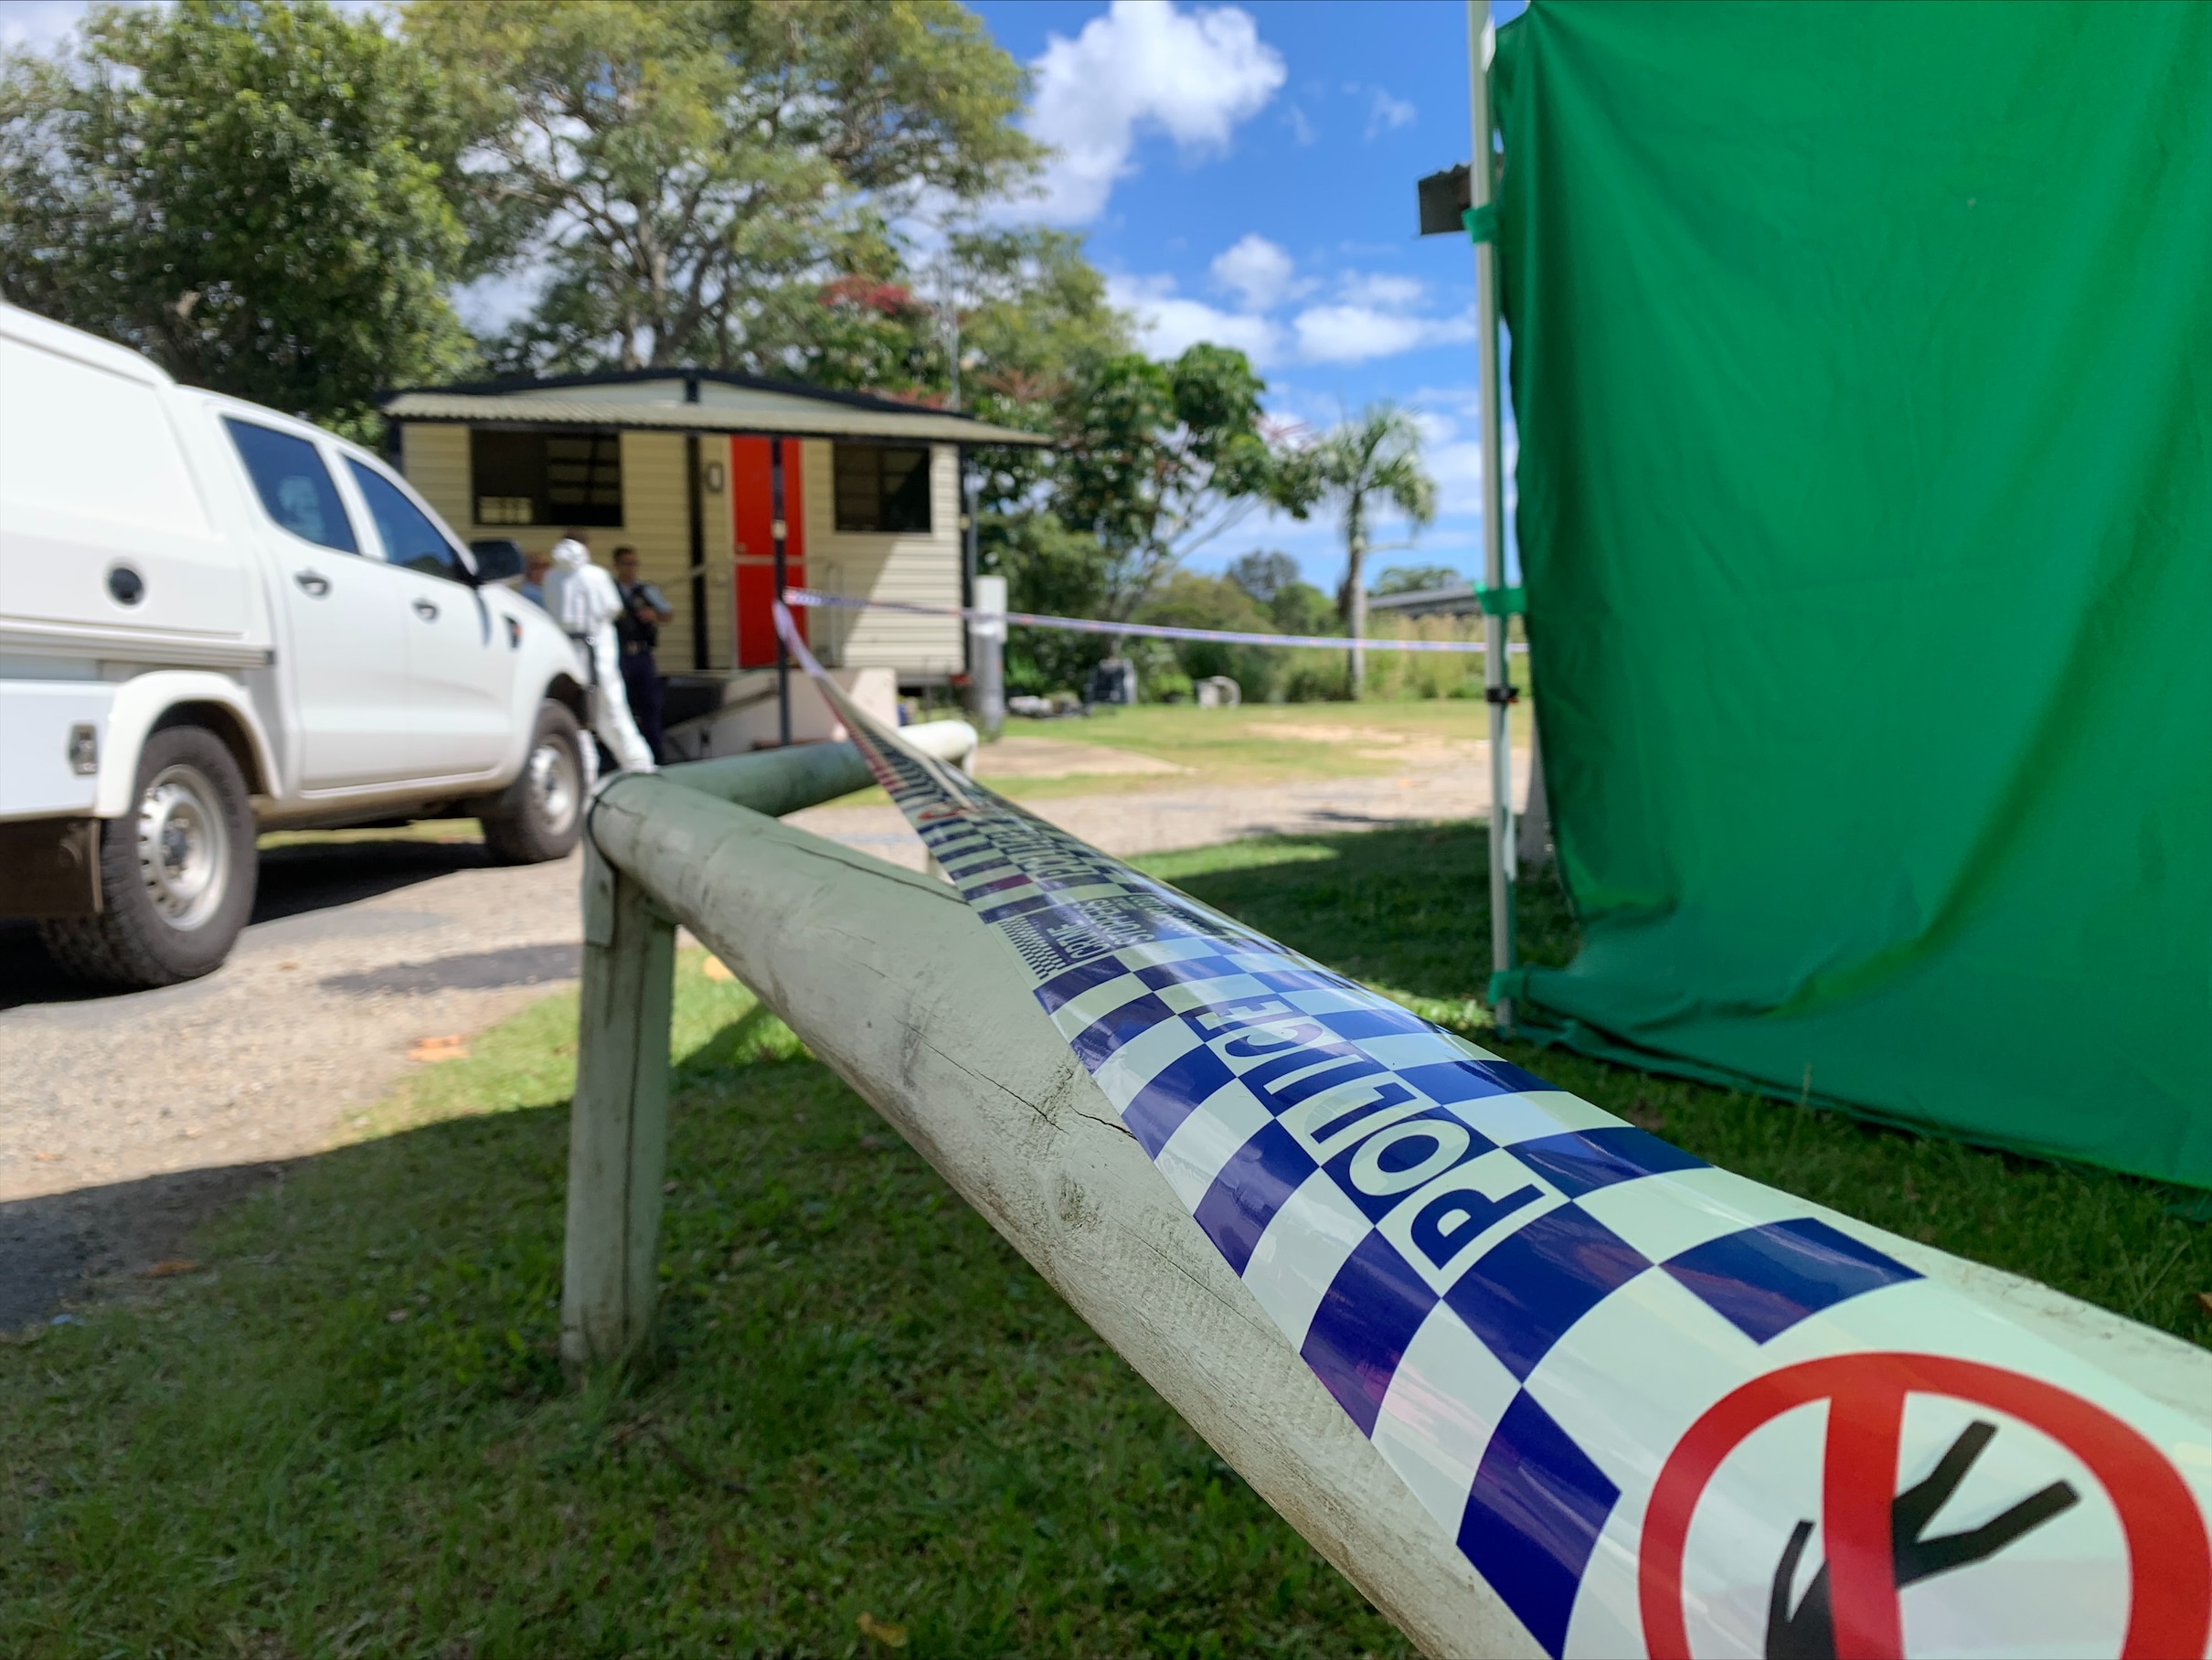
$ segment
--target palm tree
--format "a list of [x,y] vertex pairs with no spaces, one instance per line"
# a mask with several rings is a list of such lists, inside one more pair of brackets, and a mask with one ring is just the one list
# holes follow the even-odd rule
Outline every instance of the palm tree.
[[1343,420],[1319,442],[1313,453],[1313,474],[1323,495],[1340,506],[1348,562],[1339,606],[1355,641],[1351,653],[1351,696],[1359,697],[1364,678],[1364,651],[1357,642],[1365,638],[1367,622],[1366,560],[1371,508],[1383,502],[1405,516],[1417,529],[1431,522],[1435,514],[1435,485],[1422,464],[1420,431],[1410,412],[1388,401],[1368,405],[1356,420]]

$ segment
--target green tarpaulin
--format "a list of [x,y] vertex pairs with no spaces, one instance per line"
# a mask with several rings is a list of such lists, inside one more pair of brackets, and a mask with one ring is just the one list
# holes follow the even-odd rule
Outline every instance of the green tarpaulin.
[[1502,33],[1495,80],[1505,158],[1500,237],[1519,444],[1517,521],[1557,846],[1585,941],[1574,963],[1518,977],[1527,1015],[1579,1047],[2025,1150],[2212,1186],[2212,5],[1647,5],[1541,0]]

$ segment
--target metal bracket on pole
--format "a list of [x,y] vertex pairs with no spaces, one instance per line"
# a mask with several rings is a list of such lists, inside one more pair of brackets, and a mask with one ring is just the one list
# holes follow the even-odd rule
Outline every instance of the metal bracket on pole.
[[643,1342],[650,1326],[659,1285],[657,1248],[665,1165],[675,928],[637,883],[605,860],[586,835],[583,891],[584,935],[576,1087],[572,1105],[560,1344],[563,1367],[573,1375],[622,1359]]
[[1477,599],[1480,609],[1485,616],[1504,617],[1526,614],[1526,588],[1515,586],[1511,588],[1487,587],[1478,591]]

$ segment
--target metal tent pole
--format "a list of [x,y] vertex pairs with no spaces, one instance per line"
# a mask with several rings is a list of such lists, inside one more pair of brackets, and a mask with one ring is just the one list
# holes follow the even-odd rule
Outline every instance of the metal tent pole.
[[[1489,857],[1493,974],[1512,968],[1514,903],[1512,772],[1510,750],[1511,687],[1507,659],[1507,620],[1502,601],[1505,584],[1501,418],[1498,340],[1498,272],[1496,243],[1494,238],[1475,241],[1484,584],[1493,598],[1484,617],[1485,696],[1489,717],[1491,796]],[[1477,216],[1492,204],[1494,174],[1487,72],[1494,49],[1494,31],[1487,0],[1468,0],[1473,144],[1469,175],[1470,205]],[[1514,1015],[1510,998],[1494,1005],[1494,1016],[1499,1028],[1510,1027]]]

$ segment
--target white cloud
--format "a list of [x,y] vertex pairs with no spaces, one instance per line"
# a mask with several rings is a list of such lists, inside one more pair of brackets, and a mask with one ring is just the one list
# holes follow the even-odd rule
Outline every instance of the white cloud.
[[1427,285],[1418,279],[1386,273],[1348,273],[1341,282],[1339,297],[1346,304],[1376,307],[1388,310],[1401,311],[1418,303],[1426,292]]
[[1186,13],[1169,0],[1115,0],[1108,13],[1089,22],[1073,40],[1054,34],[1034,66],[1037,90],[1028,122],[1029,132],[1060,152],[1044,174],[1042,217],[1058,222],[1087,222],[1103,210],[1115,181],[1132,172],[1131,153],[1141,128],[1163,129],[1186,154],[1223,147],[1238,124],[1261,110],[1287,78],[1282,57],[1260,39],[1250,15],[1233,7]]
[[1288,107],[1285,119],[1292,129],[1295,142],[1302,146],[1309,146],[1317,142],[1318,133],[1303,109],[1297,103]]
[[[1440,514],[1444,516],[1471,516],[1479,519],[1483,509],[1483,478],[1482,448],[1478,436],[1472,433],[1463,439],[1453,435],[1447,442],[1430,439],[1426,448],[1425,462],[1438,486]],[[1516,505],[1515,469],[1517,459],[1517,435],[1508,421],[1502,435],[1504,452],[1501,474],[1509,515]]]
[[1290,293],[1295,268],[1291,256],[1280,246],[1256,233],[1249,233],[1214,260],[1209,269],[1217,283],[1239,296],[1247,311],[1264,312],[1271,309]]
[[1343,303],[1308,307],[1292,321],[1300,356],[1309,361],[1347,363],[1396,355],[1413,349],[1472,341],[1476,331],[1472,317],[1426,317],[1361,304]]
[[1140,346],[1157,359],[1174,358],[1190,345],[1204,342],[1242,350],[1257,365],[1263,367],[1280,356],[1282,335],[1278,325],[1263,317],[1228,312],[1175,293],[1174,279],[1162,276],[1151,278],[1110,277],[1107,294],[1111,303],[1134,314]]
[[1401,128],[1412,124],[1417,119],[1417,109],[1411,102],[1396,98],[1380,87],[1373,89],[1365,137],[1370,141],[1384,132]]
[[[1280,245],[1251,232],[1216,257],[1209,269],[1214,285],[1234,296],[1234,308],[1227,310],[1181,294],[1172,275],[1115,276],[1109,281],[1110,299],[1136,317],[1141,344],[1154,356],[1171,356],[1201,339],[1242,349],[1259,365],[1279,367],[1291,364],[1348,364],[1473,341],[1476,333],[1471,314],[1430,315],[1420,310],[1429,285],[1413,277],[1353,271],[1333,279],[1329,302],[1305,305],[1282,323],[1269,314],[1317,287],[1316,280],[1298,277],[1295,261]],[[1450,419],[1439,416],[1431,440],[1441,442],[1453,435]]]

